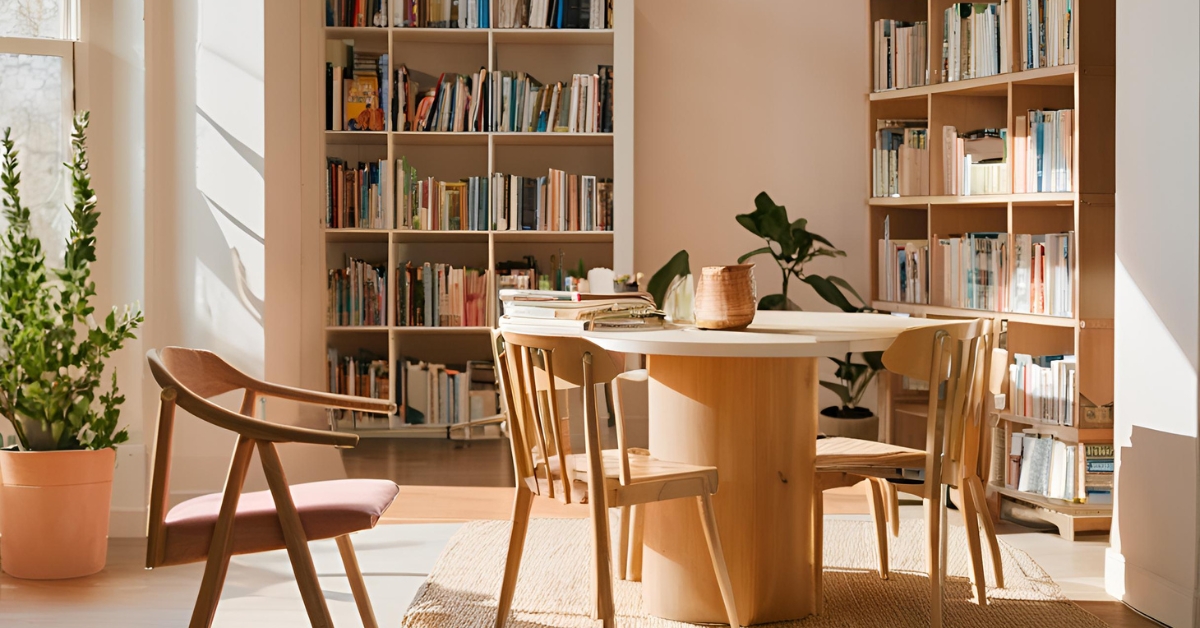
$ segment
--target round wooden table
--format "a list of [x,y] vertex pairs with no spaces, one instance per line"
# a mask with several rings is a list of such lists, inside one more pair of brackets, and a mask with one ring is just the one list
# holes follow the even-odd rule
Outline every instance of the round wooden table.
[[[797,312],[760,312],[751,327],[743,331],[705,331],[687,327],[635,332],[586,332],[582,335],[607,350],[648,355],[649,393],[649,443],[651,454],[660,459],[718,467],[720,485],[713,501],[741,622],[745,625],[803,618],[816,612],[819,580],[813,578],[815,538],[812,517],[815,448],[818,419],[818,358],[886,349],[902,330],[928,321],[881,315]],[[688,499],[647,504],[643,569],[643,595],[648,613],[676,621],[723,623],[727,621],[694,503]]]

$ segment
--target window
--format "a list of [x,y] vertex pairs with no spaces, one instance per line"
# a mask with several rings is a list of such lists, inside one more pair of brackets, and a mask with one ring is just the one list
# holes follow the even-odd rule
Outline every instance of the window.
[[[69,228],[69,217],[65,208],[69,195],[69,179],[62,164],[69,159],[69,140],[74,103],[74,40],[78,31],[75,24],[78,13],[76,0],[0,0],[0,131],[11,126],[21,163],[21,194],[23,204],[30,208],[34,233],[41,238],[51,264],[57,264],[62,257]],[[4,228],[4,220],[0,215],[0,228]]]

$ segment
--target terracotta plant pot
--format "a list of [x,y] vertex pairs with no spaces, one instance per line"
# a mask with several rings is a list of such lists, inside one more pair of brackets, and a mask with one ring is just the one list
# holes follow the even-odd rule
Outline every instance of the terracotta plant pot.
[[749,325],[754,319],[757,302],[753,270],[754,264],[742,264],[738,265],[704,267],[695,290],[694,311],[696,328],[720,330],[740,329]]
[[843,418],[837,416],[840,410],[840,406],[830,406],[822,410],[819,416],[819,428],[821,433],[828,437],[846,437],[874,441],[878,440],[879,420],[870,409],[862,408],[856,408],[862,416]]
[[0,450],[0,565],[0,569],[13,577],[29,579],[59,579],[86,576],[99,572],[105,566],[115,452],[112,448],[99,450],[37,451]]

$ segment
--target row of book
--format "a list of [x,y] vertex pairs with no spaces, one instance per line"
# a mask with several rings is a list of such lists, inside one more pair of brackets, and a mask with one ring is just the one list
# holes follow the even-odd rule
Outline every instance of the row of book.
[[482,176],[470,177],[455,182],[439,181],[432,177],[419,177],[415,168],[403,157],[396,162],[395,179],[398,187],[397,204],[398,228],[431,231],[485,231],[490,228],[489,211],[489,178]]
[[929,179],[928,164],[928,126],[926,120],[878,120],[874,147],[872,151],[873,179],[872,196],[877,197],[927,195]]
[[928,240],[893,240],[886,238],[878,240],[878,294],[880,298],[889,302],[900,302],[918,304],[929,304],[930,249]]
[[397,0],[394,11],[393,22],[397,27],[422,28],[488,28],[490,23],[491,0]]
[[[325,25],[331,27],[387,27],[387,12],[388,0],[325,0]],[[398,0],[402,5],[406,0]]]
[[999,312],[1008,311],[1009,289],[1008,256],[1008,233],[969,233],[958,237],[936,238],[936,246],[933,251],[935,266],[941,269],[941,302],[935,304],[958,308],[975,309]]
[[944,192],[949,195],[967,196],[971,195],[1008,194],[1010,190],[1007,157],[1007,129],[990,128],[974,130],[960,134],[954,126],[943,126],[943,162]]
[[[587,281],[587,276],[582,259],[578,259],[578,264],[573,271],[566,268],[565,254],[560,248],[558,253],[550,256],[550,266],[544,273],[534,256],[526,256],[520,260],[511,260],[497,263],[497,283],[498,293],[509,290],[518,290],[522,291],[535,290],[577,292],[586,292],[584,285]],[[503,312],[503,301],[499,300],[498,311]]]
[[611,231],[613,227],[613,189],[611,180],[590,175],[569,174],[561,170],[549,169],[547,176],[529,177],[497,173],[492,176],[492,204],[495,214],[495,229],[501,231],[539,230],[544,231]]
[[471,361],[460,367],[401,358],[397,366],[398,420],[407,425],[452,425],[496,415],[499,411],[494,366],[491,361]]
[[344,268],[335,268],[328,271],[327,294],[327,324],[334,326],[378,326],[387,325],[387,271],[384,266],[349,257]]
[[1075,63],[1076,31],[1074,20],[1076,0],[1026,0],[1023,4],[1024,10],[1020,16],[1020,41],[1023,69],[1034,69]]
[[1006,485],[1021,491],[1072,502],[1094,504],[1112,504],[1114,460],[1113,444],[1079,444],[1067,442],[1045,434],[1040,434],[1035,429],[1011,434]]
[[474,268],[458,267],[442,263],[419,263],[407,262],[397,267],[396,322],[397,326],[434,327],[472,327],[487,326],[488,270]]
[[495,0],[498,4],[496,28],[522,28],[589,29],[604,29],[612,27],[612,0]]
[[1012,39],[1008,0],[1002,0],[998,3],[955,3],[944,11],[942,42],[943,74],[947,82],[990,76],[1011,71],[1010,43]]
[[326,183],[326,197],[324,223],[327,228],[354,228],[391,229],[395,227],[394,213],[387,205],[385,193],[386,160],[370,162],[359,162],[355,167],[338,158],[329,158],[327,162]]
[[1074,426],[1076,387],[1076,356],[1035,356],[1017,353],[1013,355],[1013,364],[1009,364],[1009,412],[1014,415],[1026,417],[1053,424],[1068,426]]
[[1013,280],[1011,285],[1010,312],[1040,314],[1069,317],[1073,315],[1073,295],[1072,280],[1073,256],[1072,243],[1074,232],[1038,235],[1018,234],[1013,236]]
[[663,321],[662,314],[656,307],[652,296],[645,292],[600,294],[566,291],[532,290],[507,290],[500,290],[503,315],[500,322],[500,328],[543,332],[547,329],[596,330],[614,331],[647,329],[661,327]]
[[391,131],[389,112],[393,109],[391,94],[395,93],[386,79],[389,56],[354,50],[354,40],[326,40],[325,109],[326,129],[336,131]]
[[327,355],[328,389],[332,393],[382,399],[390,398],[389,364],[387,359],[381,359],[367,355],[341,356],[336,348],[328,348]]
[[1070,109],[1056,110],[1029,110],[1025,116],[1017,116],[1016,121],[1017,134],[1014,138],[1013,160],[1014,164],[1013,193],[1056,192],[1070,192],[1073,188],[1073,153],[1074,111]]
[[436,80],[409,70],[404,64],[396,71],[394,90],[397,95],[396,128],[407,131],[464,132],[561,132],[584,133],[612,132],[613,77],[611,65],[599,65],[595,74],[573,74],[571,81],[545,84],[524,72],[510,71],[487,72],[486,68],[472,74],[441,74]]
[[923,21],[912,23],[886,19],[876,20],[874,27],[874,90],[878,92],[926,85],[928,81],[928,23]]

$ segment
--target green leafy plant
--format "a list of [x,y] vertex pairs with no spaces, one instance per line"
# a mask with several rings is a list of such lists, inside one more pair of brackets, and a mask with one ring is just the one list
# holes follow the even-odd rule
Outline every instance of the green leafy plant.
[[682,250],[677,253],[652,276],[648,283],[647,290],[652,296],[657,307],[663,308],[668,290],[676,278],[685,277],[691,274],[689,254],[686,250]]
[[882,362],[882,352],[864,352],[863,356],[865,363],[857,363],[853,361],[853,354],[847,353],[844,360],[831,358],[838,366],[835,375],[839,382],[820,381],[821,385],[837,394],[841,402],[841,406],[825,410],[841,418],[855,418],[869,416],[870,412],[860,407],[862,397],[878,372],[884,369]]
[[100,215],[88,168],[85,133],[90,119],[86,112],[75,116],[71,144],[74,158],[66,165],[72,176],[73,200],[68,206],[72,223],[62,268],[48,267],[40,240],[30,232],[30,210],[21,204],[18,154],[8,128],[2,137],[3,161],[0,171],[3,209],[8,226],[0,243],[0,411],[13,425],[23,449],[99,449],[113,447],[129,438],[126,429],[117,430],[120,406],[125,400],[118,390],[115,368],[107,391],[102,388],[104,362],[128,340],[135,337],[135,330],[144,321],[140,308],[127,306],[120,312],[115,308],[98,324],[90,300],[96,294],[90,266],[96,259],[96,231]]

